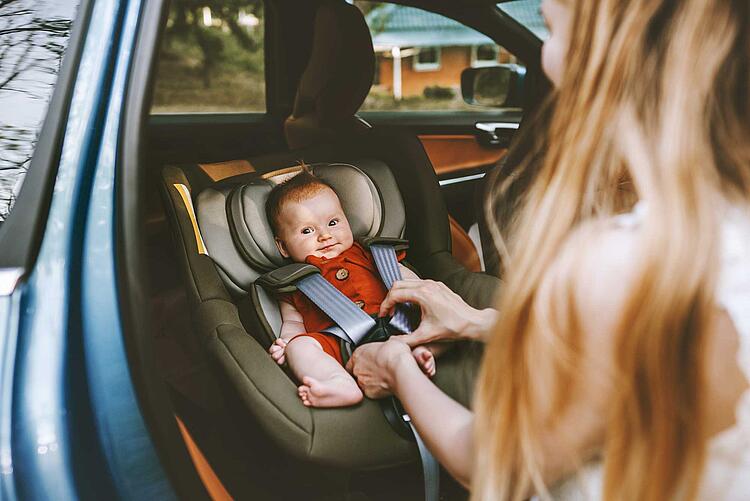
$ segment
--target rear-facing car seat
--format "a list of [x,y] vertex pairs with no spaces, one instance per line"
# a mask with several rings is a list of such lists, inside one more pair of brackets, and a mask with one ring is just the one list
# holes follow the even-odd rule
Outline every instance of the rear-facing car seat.
[[[336,186],[354,230],[361,235],[405,236],[411,244],[406,258],[421,276],[443,281],[477,308],[489,306],[499,281],[493,277],[469,272],[452,257],[447,213],[435,174],[422,146],[414,135],[383,133],[365,126],[354,131],[344,127],[345,118],[320,120],[314,117],[298,130],[294,124],[303,122],[308,113],[296,114],[285,127],[294,151],[213,165],[166,166],[163,170],[164,187],[187,286],[187,292],[196,333],[229,390],[272,440],[294,455],[317,462],[355,469],[381,468],[418,459],[415,445],[392,430],[377,403],[366,399],[361,405],[338,409],[311,409],[300,404],[295,384],[265,351],[278,333],[280,322],[276,300],[254,282],[259,274],[283,263],[269,234],[261,201],[269,189],[268,178],[282,174],[301,160],[312,165]],[[458,349],[439,360],[436,383],[459,400],[467,401],[472,369],[463,363],[466,352]],[[343,2],[323,3],[317,18],[330,21],[327,32],[334,37],[338,20],[351,27],[341,12],[356,8]],[[315,102],[333,106],[358,100],[341,97]],[[330,125],[332,134],[324,139],[320,131]],[[309,108],[311,114],[320,115],[320,106]],[[352,116],[364,98],[363,94],[351,111]],[[350,93],[362,94],[355,85]]]

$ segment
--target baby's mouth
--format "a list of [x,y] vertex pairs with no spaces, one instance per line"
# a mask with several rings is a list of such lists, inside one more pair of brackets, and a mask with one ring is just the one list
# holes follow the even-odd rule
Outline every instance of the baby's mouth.
[[333,244],[326,245],[326,246],[319,249],[320,252],[325,252],[329,250],[338,244],[339,243],[331,243]]

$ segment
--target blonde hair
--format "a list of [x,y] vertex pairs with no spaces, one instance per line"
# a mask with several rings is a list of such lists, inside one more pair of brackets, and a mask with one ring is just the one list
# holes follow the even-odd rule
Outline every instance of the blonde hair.
[[[581,339],[571,278],[583,250],[584,236],[601,234],[611,216],[631,208],[636,196],[648,200],[648,215],[638,228],[638,253],[632,257],[635,275],[614,336],[614,389],[604,430],[604,498],[610,500],[655,500],[696,497],[707,444],[702,403],[705,335],[712,308],[716,266],[717,200],[734,197],[747,199],[750,188],[750,104],[748,99],[750,38],[747,21],[750,11],[747,0],[574,0],[571,42],[541,165],[522,164],[521,170],[535,169],[534,178],[505,234],[510,233],[504,259],[507,279],[499,305],[501,318],[487,347],[476,398],[477,459],[471,498],[480,500],[525,499],[532,488],[545,497],[540,430],[569,406],[568,389],[575,384]],[[544,406],[540,404],[543,381],[538,368],[553,370],[555,383]],[[495,188],[494,203],[502,205],[513,188],[513,179],[500,179]],[[498,214],[493,204],[487,214]]]

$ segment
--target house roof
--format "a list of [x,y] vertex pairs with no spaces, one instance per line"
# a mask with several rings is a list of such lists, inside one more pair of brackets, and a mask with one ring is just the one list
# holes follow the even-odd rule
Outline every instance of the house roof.
[[498,4],[499,8],[528,29],[542,40],[546,40],[549,35],[548,30],[540,13],[541,0],[514,0],[509,2]]
[[393,4],[385,4],[370,11],[366,17],[376,50],[387,50],[393,47],[459,46],[469,46],[495,43],[492,39],[452,19],[427,11],[411,7]]

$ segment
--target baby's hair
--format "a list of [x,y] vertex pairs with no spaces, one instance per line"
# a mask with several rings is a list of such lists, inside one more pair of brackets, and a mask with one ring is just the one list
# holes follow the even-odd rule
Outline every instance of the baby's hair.
[[278,234],[278,221],[283,204],[289,200],[299,202],[307,199],[327,188],[335,192],[332,186],[327,182],[315,175],[306,163],[299,161],[302,171],[285,181],[275,186],[270,192],[265,205],[266,215],[275,236]]

